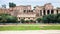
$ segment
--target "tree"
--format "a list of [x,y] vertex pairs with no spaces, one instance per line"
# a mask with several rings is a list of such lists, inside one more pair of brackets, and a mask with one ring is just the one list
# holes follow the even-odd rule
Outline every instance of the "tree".
[[48,21],[47,16],[43,16],[42,21],[42,22],[47,23],[48,23]]
[[57,22],[60,23],[60,13],[58,14],[57,15]]
[[41,19],[42,18],[38,18],[35,20],[39,22],[37,23],[40,23]]
[[42,19],[44,23],[56,23],[57,21],[57,15],[53,14],[50,14],[42,17],[44,18]]
[[21,23],[25,23],[25,20],[23,19],[20,20]]
[[31,20],[30,20],[31,23],[35,21]]
[[16,4],[10,2],[9,5],[9,7],[16,7]]
[[12,16],[9,14],[0,14],[0,23],[17,23],[18,22],[17,17]]
[[3,6],[2,4],[2,8],[6,8],[6,7],[5,3]]
[[6,20],[7,18],[7,23],[17,23],[18,21],[16,17],[12,16],[7,16]]
[[60,23],[60,17],[58,17],[57,22]]
[[0,22],[5,23],[7,22],[7,18],[6,20],[7,16],[9,16],[9,14],[0,14]]
[[27,23],[28,23],[31,21],[29,20],[24,21]]

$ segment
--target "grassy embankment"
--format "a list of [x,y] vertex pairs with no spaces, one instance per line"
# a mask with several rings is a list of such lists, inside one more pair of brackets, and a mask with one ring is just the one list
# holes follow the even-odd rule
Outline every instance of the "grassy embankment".
[[12,30],[60,30],[60,24],[51,24],[53,25],[49,24],[51,25],[47,24],[43,25],[45,24],[42,25],[38,24],[23,24],[21,25],[16,25],[12,26],[14,25],[10,26],[0,26],[0,31]]

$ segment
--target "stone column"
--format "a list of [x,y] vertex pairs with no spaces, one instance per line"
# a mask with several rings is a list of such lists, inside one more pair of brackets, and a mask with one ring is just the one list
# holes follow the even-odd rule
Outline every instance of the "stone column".
[[40,10],[39,12],[39,17],[40,15]]
[[54,14],[57,14],[57,12],[58,11],[54,10]]
[[50,9],[50,13],[51,15],[51,11]]
[[45,13],[47,16],[47,9]]
[[58,13],[60,13],[60,10],[58,10]]
[[43,9],[42,12],[42,17],[44,14],[43,13]]

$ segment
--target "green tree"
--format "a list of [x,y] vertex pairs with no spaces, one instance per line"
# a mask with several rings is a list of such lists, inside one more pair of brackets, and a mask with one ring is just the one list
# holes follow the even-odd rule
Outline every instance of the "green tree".
[[29,23],[30,21],[31,20],[26,20],[25,23]]
[[57,22],[60,23],[60,17],[58,17]]
[[41,22],[41,18],[37,18],[36,21],[38,21],[39,24]]
[[6,8],[6,4],[3,4],[2,7],[5,8]]
[[58,14],[57,15],[57,22],[60,23],[60,13]]
[[7,23],[17,23],[18,22],[17,17],[11,16],[7,16],[6,19],[7,19]]
[[20,20],[21,23],[25,23],[25,20],[23,19]]
[[30,20],[31,23],[35,21],[31,20]]
[[10,1],[9,6],[10,7],[15,7],[17,5],[15,3],[11,3]]
[[48,14],[50,15],[43,16],[43,22],[48,23],[54,23],[58,21],[56,21],[57,19],[57,15],[52,14]]
[[48,21],[47,16],[43,16],[42,21],[42,22],[47,23],[48,23]]
[[0,14],[0,23],[14,23],[18,22],[17,17],[12,16],[9,14]]

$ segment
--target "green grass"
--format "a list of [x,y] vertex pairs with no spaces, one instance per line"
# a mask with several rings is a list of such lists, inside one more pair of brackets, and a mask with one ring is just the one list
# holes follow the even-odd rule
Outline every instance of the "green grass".
[[40,29],[42,30],[60,30],[60,26],[43,26],[44,27]]
[[37,26],[0,26],[0,31],[3,30],[39,30],[41,29]]
[[0,26],[0,31],[12,30],[60,30],[60,26]]

